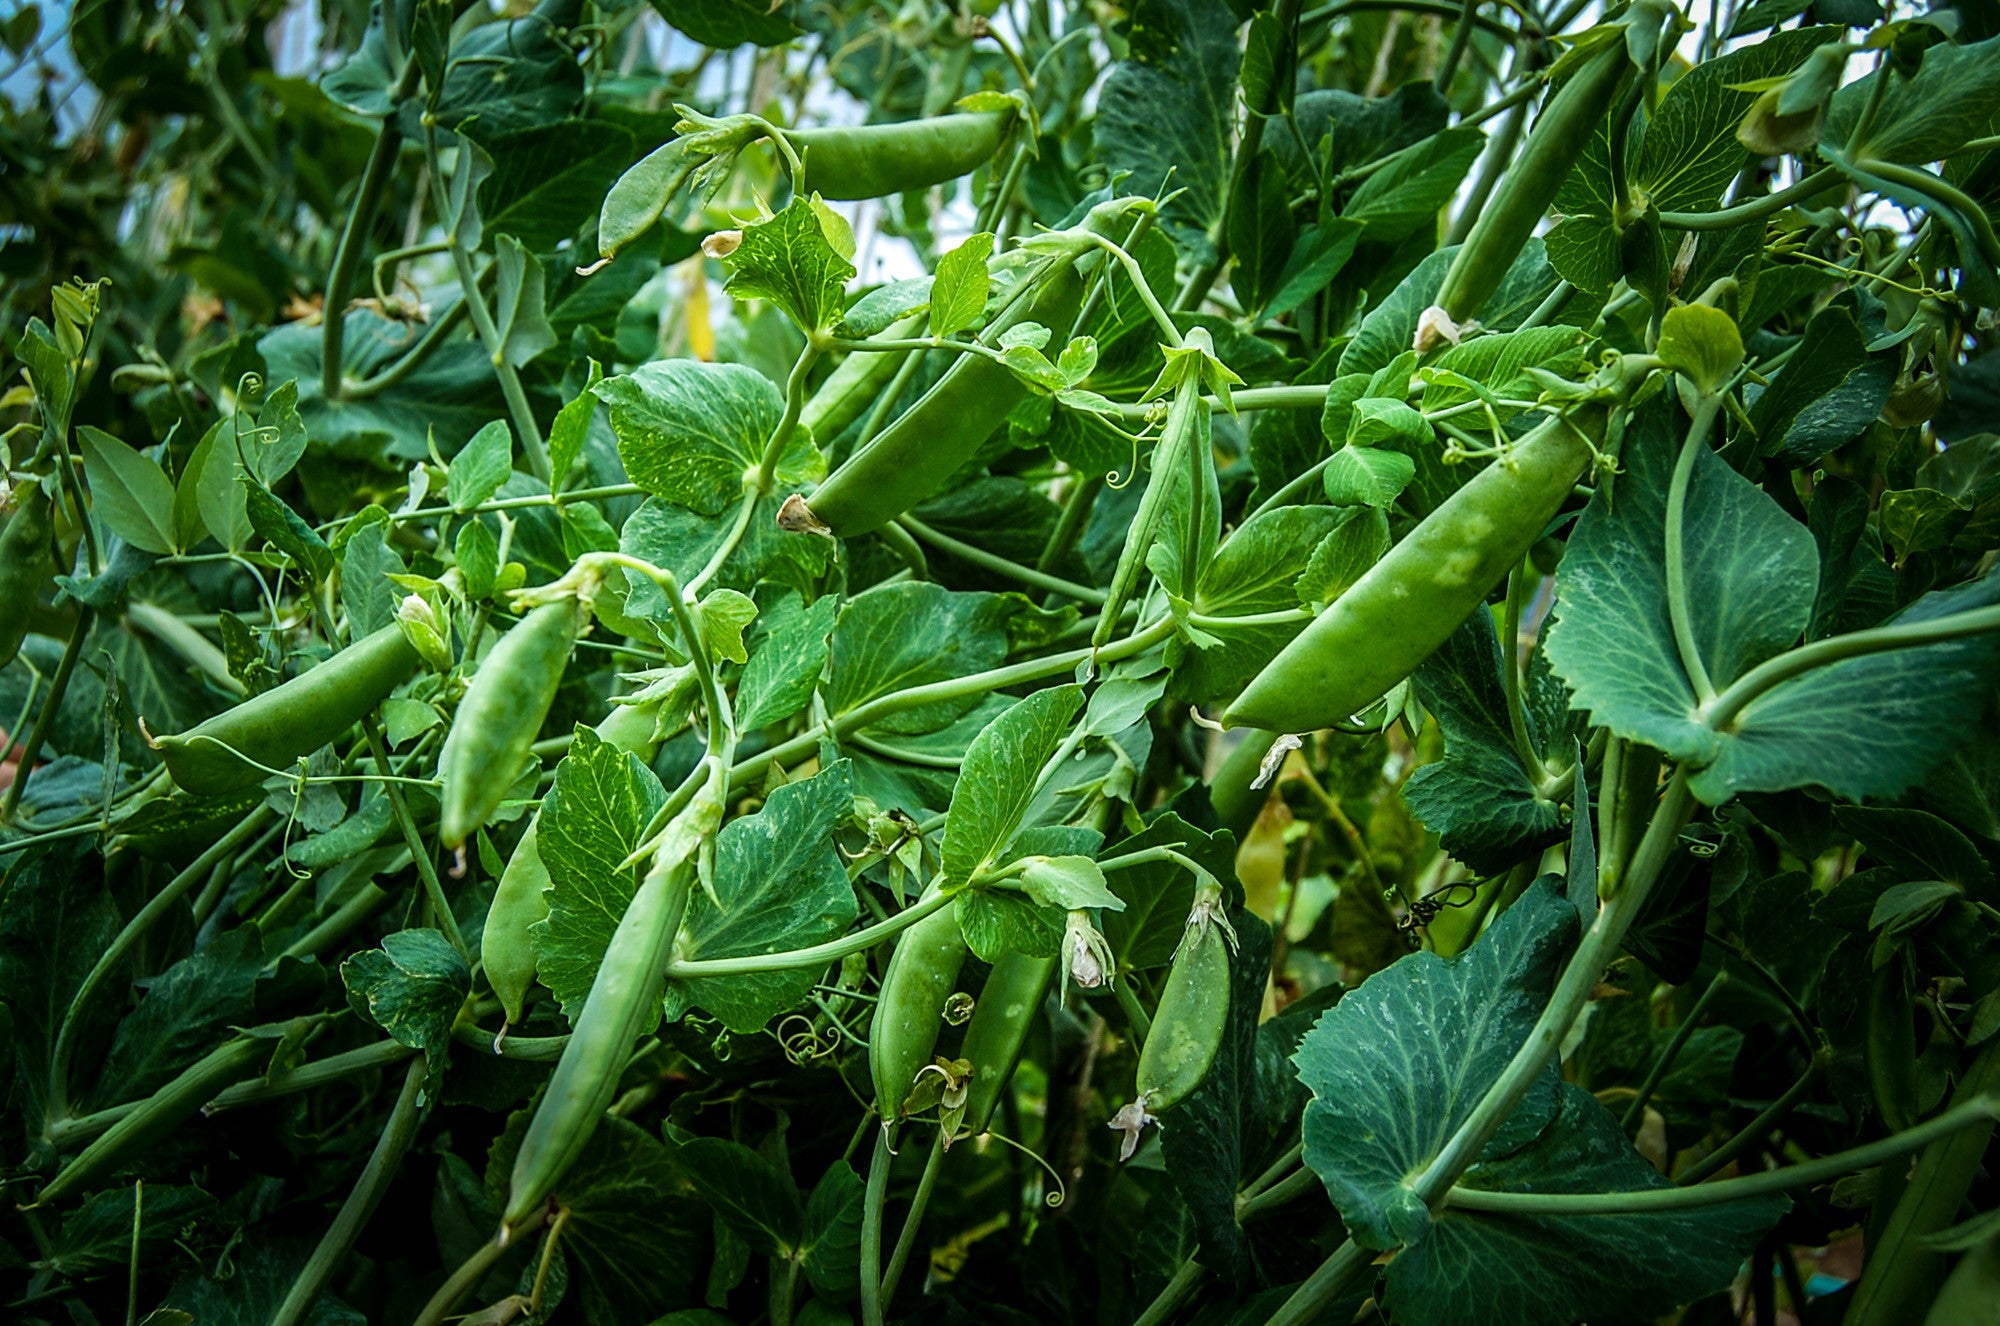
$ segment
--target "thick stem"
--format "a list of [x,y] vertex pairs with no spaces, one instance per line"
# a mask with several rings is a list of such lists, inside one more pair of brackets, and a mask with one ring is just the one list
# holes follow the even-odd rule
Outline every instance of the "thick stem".
[[1680,660],[1699,703],[1705,706],[1717,697],[1695,639],[1688,593],[1684,540],[1687,494],[1694,463],[1707,442],[1707,436],[1722,403],[1721,396],[1706,396],[1698,403],[1670,481],[1664,521],[1664,552],[1667,605]]
[[883,1211],[894,1154],[891,1148],[890,1126],[885,1123],[877,1132],[865,1190],[859,1255],[860,1267],[860,1303],[863,1326],[884,1326],[883,1301],[881,1293],[881,1246]]
[[940,1169],[944,1148],[945,1132],[940,1128],[928,1156],[889,1262],[882,1275],[880,1301],[886,1306],[892,1302],[901,1277],[920,1231],[923,1217]]

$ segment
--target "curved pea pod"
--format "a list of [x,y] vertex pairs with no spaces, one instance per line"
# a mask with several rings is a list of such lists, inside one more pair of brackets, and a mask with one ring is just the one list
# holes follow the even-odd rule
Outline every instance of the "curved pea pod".
[[[838,537],[853,537],[871,532],[929,498],[1004,424],[1007,414],[1030,393],[1008,368],[983,355],[963,354],[924,396],[839,468],[805,500],[813,518]],[[987,330],[990,337],[1022,322],[1036,322],[1064,335],[1080,309],[1084,284],[1073,263],[1058,259],[1058,267],[1009,304]]]
[[948,904],[910,927],[898,939],[882,982],[869,1033],[870,1068],[879,1112],[886,1124],[899,1120],[918,1073],[930,1063],[941,1030],[946,1002],[954,991],[967,950],[953,906]]
[[928,187],[967,175],[997,152],[1015,115],[1008,110],[956,113],[884,124],[786,131],[786,136],[803,158],[806,189],[833,201],[875,198]]
[[1255,677],[1226,712],[1223,722],[1294,733],[1320,729],[1344,722],[1388,691],[1438,648],[1521,559],[1559,509],[1588,464],[1605,425],[1606,409],[1594,403],[1538,426],[1436,508],[1367,573],[1320,614]]
[[335,740],[372,711],[399,684],[415,672],[420,657],[394,624],[368,635],[291,681],[251,698],[182,734],[152,738],[175,784],[196,795],[222,795],[256,785],[270,775],[257,765],[279,768]]
[[[891,352],[853,351],[834,369],[804,405],[799,421],[823,447],[872,407],[898,371],[904,355]],[[922,335],[926,318],[920,313],[892,324],[875,339],[890,341]]]
[[1498,287],[1513,261],[1553,203],[1560,188],[1609,113],[1632,66],[1624,39],[1609,39],[1601,44],[1551,97],[1496,193],[1491,197],[1452,263],[1433,304],[1449,320],[1450,330],[1436,328],[1433,313],[1418,330],[1418,350],[1432,349],[1440,330],[1455,340],[1456,326],[1470,320]]
[[55,569],[51,554],[51,522],[48,496],[39,484],[28,485],[0,537],[0,668],[14,660],[26,635],[31,613]]
[[1228,1022],[1232,986],[1230,961],[1234,938],[1223,913],[1220,892],[1210,889],[1199,894],[1143,1046],[1137,1071],[1135,1099],[1116,1114],[1109,1126],[1124,1132],[1120,1160],[1131,1157],[1146,1125],[1190,1096],[1205,1080],[1216,1059]]
[[[544,892],[551,880],[538,852],[539,809],[533,816],[504,868],[486,917],[481,936],[481,964],[495,995],[499,998],[508,1024],[519,1021],[527,992],[537,972],[528,929],[548,915]],[[617,748],[649,761],[658,744],[654,739],[656,717],[654,704],[617,705],[596,728],[597,736]]]
[[661,1016],[665,972],[685,909],[694,865],[684,860],[668,869],[651,869],[618,924],[548,1086],[525,1133],[513,1167],[500,1238],[503,1244],[540,1214],[545,1202],[584,1148],[612,1100],[633,1045]]
[[551,707],[581,625],[582,611],[578,600],[565,598],[536,607],[498,642],[480,665],[458,708],[440,755],[441,838],[447,848],[457,848],[491,817],[530,754],[529,750]]
[[958,1055],[973,1065],[973,1076],[967,1090],[960,1135],[984,1133],[1018,1061],[1029,1032],[1041,1010],[1059,961],[1055,958],[1041,958],[1010,951],[995,964],[978,999]]
[[1924,1326],[2000,1326],[2000,1237],[1990,1237],[1966,1251],[1945,1281],[1924,1320]]

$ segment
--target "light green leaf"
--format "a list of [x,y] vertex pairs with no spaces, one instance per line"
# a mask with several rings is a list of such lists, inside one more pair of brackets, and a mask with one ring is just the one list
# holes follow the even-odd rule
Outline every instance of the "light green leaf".
[[1384,509],[1393,503],[1414,476],[1417,464],[1408,454],[1384,448],[1347,446],[1333,453],[1323,474],[1324,486],[1329,500],[1338,506],[1364,506]]
[[1356,401],[1349,417],[1346,442],[1351,449],[1390,446],[1424,447],[1435,444],[1435,432],[1423,415],[1399,399],[1366,397]]
[[1667,311],[1662,322],[1655,353],[1670,368],[1686,376],[1699,394],[1712,397],[1726,387],[1743,361],[1744,347],[1735,322],[1724,311],[1703,305],[1680,305]]
[[[593,390],[608,405],[620,455],[633,482],[649,493],[711,516],[733,507],[743,496],[745,478],[760,466],[766,444],[784,413],[784,401],[776,385],[754,369],[738,364],[713,364],[692,360],[663,360],[644,364],[630,373],[602,380]],[[796,430],[777,468],[777,477],[788,486],[808,482],[822,473],[820,456],[807,432]]]
[[[1221,545],[1207,569],[1193,604],[1195,610],[1214,618],[1244,617],[1298,608],[1296,581],[1306,571],[1314,548],[1349,518],[1339,509],[1323,505],[1282,506],[1253,517]],[[1217,640],[1216,647],[1194,651],[1179,643],[1170,644],[1166,655],[1174,670],[1172,693],[1202,704],[1230,698],[1306,626],[1305,619],[1290,621],[1230,627],[1209,620],[1203,629]]]
[[[373,521],[350,536],[341,553],[341,602],[347,615],[352,638],[359,639],[394,622],[401,595],[389,576],[405,574],[408,569],[401,555],[387,543],[387,526]],[[470,522],[465,529],[484,529],[475,522]],[[464,544],[467,536],[462,530],[459,543]]]
[[599,402],[595,389],[603,378],[602,368],[595,359],[589,359],[586,381],[577,395],[560,409],[550,427],[548,441],[551,471],[558,487],[581,455]]
[[358,1015],[379,1026],[400,1043],[425,1052],[435,1071],[441,1067],[450,1043],[450,1032],[471,985],[470,971],[462,957],[438,930],[409,928],[384,937],[381,948],[365,950],[345,960],[340,969],[349,1004]]
[[969,889],[958,896],[954,905],[960,929],[969,949],[982,960],[992,964],[1013,953],[1046,959],[1058,955],[1064,928],[1063,912],[1005,888],[982,886]]
[[1343,218],[1332,218],[1319,225],[1309,225],[1301,231],[1277,279],[1275,290],[1264,307],[1264,316],[1271,318],[1281,317],[1297,308],[1324,288],[1345,267],[1366,228],[1363,223]]
[[[2000,36],[1962,45],[1943,41],[1929,48],[1915,77],[1906,79],[1885,61],[1875,72],[1842,88],[1831,101],[1825,141],[1849,145],[1852,156],[1921,165],[1946,157],[1973,138],[1992,133],[1996,110],[2000,110]],[[1847,144],[1851,132],[1880,78],[1893,80],[1862,144]]]
[[1391,541],[1387,518],[1382,509],[1371,507],[1342,507],[1348,518],[1319,540],[1295,584],[1298,600],[1304,606],[1315,609],[1330,603],[1362,577],[1387,552]]
[[[889,693],[999,667],[1008,654],[1007,605],[996,595],[953,592],[930,582],[879,585],[847,601],[833,629],[826,699],[829,713],[837,718]],[[944,727],[979,703],[976,695],[941,701],[885,717],[870,726],[876,732],[905,734],[928,733]]]
[[731,272],[725,288],[737,299],[767,298],[780,307],[803,330],[814,331],[830,327],[841,316],[844,287],[856,270],[829,242],[818,214],[808,199],[796,198],[782,211],[768,220],[743,228],[741,243],[725,261]]
[[1084,703],[1080,686],[1057,686],[1044,689],[1015,704],[980,733],[967,752],[953,796],[942,849],[942,864],[948,886],[963,887],[992,866],[1005,864],[1004,853],[1017,831],[1033,796],[1037,777]]
[[446,497],[455,510],[463,512],[490,499],[506,480],[512,469],[513,435],[507,421],[495,419],[482,427],[450,461],[447,471]]
[[502,342],[501,354],[507,363],[519,368],[558,342],[545,311],[544,276],[540,261],[512,236],[502,234],[495,244],[496,287],[494,321]]
[[1341,211],[1341,217],[1365,222],[1371,242],[1397,242],[1426,226],[1434,226],[1438,212],[1454,197],[1467,171],[1484,146],[1485,134],[1476,128],[1454,126],[1392,154],[1365,179]]
[[[676,950],[682,960],[763,955],[831,940],[844,933],[857,915],[857,902],[832,834],[853,812],[854,794],[850,766],[841,760],[811,778],[777,788],[758,813],[737,818],[724,827],[717,841],[713,899],[701,891],[691,899]],[[717,1017],[734,1033],[760,1032],[770,1019],[798,1005],[825,973],[816,967],[668,982],[667,1009],[670,1020],[697,1005]]]
[[734,589],[716,589],[702,599],[696,611],[702,635],[712,656],[738,663],[745,663],[748,659],[743,637],[744,631],[757,616],[757,606],[750,597]]
[[81,425],[75,430],[91,495],[93,513],[114,533],[136,547],[162,555],[176,552],[178,527],[174,487],[159,464],[118,439],[90,425]]
[[1024,893],[1038,903],[1067,911],[1085,908],[1107,908],[1114,911],[1122,911],[1126,904],[1107,888],[1104,874],[1090,857],[1072,855],[1030,858],[1021,875]]
[[260,485],[239,467],[238,479],[243,491],[246,513],[254,531],[281,552],[288,556],[315,585],[324,583],[333,572],[335,561],[331,549],[316,531],[285,502]]
[[945,337],[973,327],[983,319],[990,283],[988,265],[994,246],[994,233],[982,232],[970,237],[939,259],[929,298],[929,328],[932,336]]
[[821,595],[808,609],[796,591],[787,590],[762,611],[752,636],[749,660],[740,676],[736,698],[736,716],[739,727],[747,732],[787,719],[805,707],[824,670],[829,653],[828,642],[839,606],[837,595]]

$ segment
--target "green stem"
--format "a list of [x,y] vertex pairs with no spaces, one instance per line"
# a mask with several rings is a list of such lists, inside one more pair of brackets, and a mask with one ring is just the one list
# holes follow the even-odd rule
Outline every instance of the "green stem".
[[1105,483],[1105,477],[1100,474],[1074,476],[1068,487],[1061,515],[1037,559],[1036,570],[1050,574],[1068,557],[1089,518],[1097,497]]
[[1776,686],[1806,672],[1852,658],[1885,651],[1942,643],[2000,629],[2000,604],[1933,619],[1877,628],[1829,637],[1783,653],[1752,669],[1703,707],[1702,719],[1714,730],[1726,731],[1747,706]]
[[489,1240],[474,1251],[433,1295],[412,1326],[441,1326],[450,1312],[478,1283],[506,1249],[497,1241]]
[[1135,1056],[1151,1035],[1151,1018],[1139,1000],[1128,975],[1125,979],[1118,980],[1112,986],[1114,997],[1130,1023]]
[[1452,42],[1434,74],[1433,84],[1442,95],[1449,96],[1449,89],[1465,53],[1477,16],[1479,0],[1465,0],[1455,25]]
[[921,1227],[923,1217],[940,1169],[944,1149],[945,1131],[941,1128],[936,1135],[891,1256],[881,1280],[880,1300],[885,1306],[893,1302],[895,1293]]
[[727,536],[708,561],[689,581],[684,591],[688,594],[698,596],[702,588],[714,578],[741,544],[757,509],[760,494],[747,490],[740,503],[736,517]]
[[421,1091],[427,1075],[426,1063],[419,1061],[410,1065],[401,1091],[369,1160],[333,1221],[294,1280],[288,1293],[270,1320],[271,1326],[297,1326],[305,1317],[353,1247],[395,1177],[418,1128]]
[[808,392],[810,372],[825,349],[824,343],[810,339],[800,353],[788,377],[785,411],[767,442],[757,473],[756,492],[758,496],[768,495],[772,491],[778,466],[796,431]]
[[762,955],[669,962],[667,974],[670,979],[688,980],[704,977],[734,976],[821,967],[857,952],[865,951],[954,902],[956,895],[937,892],[925,897],[885,920],[841,938],[805,948]]
[[1707,447],[1707,436],[1723,401],[1720,396],[1704,396],[1697,405],[1671,477],[1664,520],[1664,552],[1667,605],[1679,656],[1699,704],[1706,706],[1717,697],[1695,638],[1688,595],[1684,535],[1687,495],[1694,464],[1701,450]]
[[413,92],[422,75],[419,65],[411,59],[400,76],[364,170],[341,235],[327,280],[322,310],[322,392],[328,402],[342,399],[342,361],[345,304],[366,238],[384,189],[394,170],[402,142],[400,123],[401,102]]
[[877,1132],[865,1190],[859,1255],[860,1263],[860,1303],[863,1326],[884,1326],[883,1302],[881,1292],[881,1243],[884,1207],[893,1156],[889,1124],[885,1123]]
[[896,521],[921,540],[952,556],[988,571],[1044,591],[1094,605],[1103,605],[1106,593],[1026,566],[957,539],[934,529],[910,515],[904,515]]
[[[1300,19],[1301,27],[1352,13],[1401,11],[1458,19],[1464,12],[1463,6],[1444,0],[1337,0],[1306,13]],[[1521,34],[1494,19],[1475,15],[1473,24],[1497,35],[1511,39],[1518,38]]]
[[1205,1268],[1191,1257],[1181,1264],[1173,1276],[1140,1316],[1134,1320],[1133,1326],[1163,1326],[1195,1293],[1206,1273]]
[[1238,1220],[1246,1222],[1264,1215],[1322,1187],[1318,1174],[1309,1167],[1302,1167],[1260,1193],[1237,1201]]
[[1826,1053],[1815,1054],[1806,1071],[1775,1101],[1756,1116],[1751,1123],[1714,1152],[1689,1168],[1677,1181],[1684,1185],[1700,1184],[1711,1175],[1720,1171],[1758,1143],[1811,1092],[1823,1075],[1828,1061]]
[[1372,1265],[1375,1253],[1362,1248],[1349,1238],[1313,1272],[1267,1321],[1266,1326],[1308,1326],[1318,1320],[1324,1308],[1331,1304]]
[[[1540,583],[1529,562],[1515,566],[1509,577],[1501,633],[1503,690],[1509,722],[1517,756],[1530,777],[1539,783],[1546,772],[1530,738],[1523,694],[1520,641],[1521,621],[1530,585]],[[1587,807],[1577,807],[1578,813],[1587,813]]]
[[1991,1128],[2000,1115],[2000,1098],[1982,1094],[1912,1128],[1873,1143],[1800,1164],[1738,1178],[1690,1186],[1676,1186],[1615,1193],[1538,1193],[1452,1188],[1448,1204],[1461,1209],[1520,1215],[1648,1214],[1691,1209],[1745,1199],[1769,1196],[1820,1184],[1849,1173],[1871,1168],[1976,1126]]
[[356,380],[343,379],[343,398],[349,400],[367,399],[399,384],[424,363],[436,349],[442,345],[459,320],[468,310],[466,301],[462,299],[438,315],[404,354],[387,368],[366,379]]
[[11,823],[74,673],[86,638],[94,621],[95,611],[86,605],[80,609],[64,652],[27,740],[21,744],[14,779],[0,805],[0,827]]
[[195,886],[220,862],[231,855],[263,827],[274,813],[260,804],[180,872],[131,917],[97,959],[69,1001],[51,1054],[47,1118],[52,1124],[69,1118],[69,1072],[82,1013],[143,937]]
[[1622,1118],[1621,1125],[1628,1133],[1642,1117],[1644,1110],[1660,1083],[1699,1024],[1700,1019],[1713,999],[1727,987],[1728,979],[1727,972],[1720,972],[1713,978],[1677,1027],[1669,1041],[1656,1059]]
[[396,778],[377,718],[371,713],[362,722],[363,732],[375,760],[385,794],[415,864],[438,925],[456,951],[470,963],[472,958],[436,872],[435,863],[425,845]]
[[460,282],[463,303],[488,354],[532,474],[546,484],[551,482],[551,464],[546,444],[515,367],[505,356],[505,339],[494,322],[479,292],[479,279],[467,250],[454,236],[449,251]]
[[1711,231],[1728,229],[1767,216],[1821,192],[1841,176],[1839,168],[1828,166],[1812,173],[1795,183],[1776,192],[1719,210],[1695,212],[1662,212],[1659,219],[1663,227],[1693,231]]

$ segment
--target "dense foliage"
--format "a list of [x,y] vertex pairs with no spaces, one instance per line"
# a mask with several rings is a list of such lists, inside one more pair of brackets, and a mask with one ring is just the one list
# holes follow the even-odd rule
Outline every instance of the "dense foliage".
[[6,347],[0,557],[1,1301],[17,1323],[756,1323],[1238,1323],[1991,1322],[2000,1297],[2000,1182],[1987,1157],[2000,1102],[2000,436],[2000,7],[1987,0],[1883,11],[1875,0],[1507,1],[654,0],[88,2],[10,16],[0,161]]

